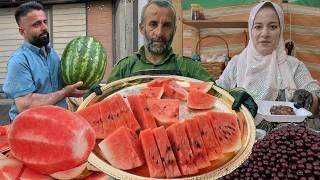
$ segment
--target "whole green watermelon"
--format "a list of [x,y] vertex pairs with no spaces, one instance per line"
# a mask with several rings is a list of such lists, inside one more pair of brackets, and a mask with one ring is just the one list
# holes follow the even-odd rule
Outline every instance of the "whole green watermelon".
[[73,84],[79,81],[83,81],[83,86],[79,89],[89,89],[95,84],[99,84],[104,76],[107,62],[106,52],[102,44],[98,41],[92,37],[84,36],[82,37],[78,37],[69,42],[64,51],[62,55],[61,62],[61,72],[64,83],[67,85]]

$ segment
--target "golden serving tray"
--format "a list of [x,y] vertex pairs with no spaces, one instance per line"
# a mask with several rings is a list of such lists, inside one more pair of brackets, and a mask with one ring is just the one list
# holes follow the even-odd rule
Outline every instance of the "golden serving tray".
[[[249,111],[243,106],[241,106],[240,112],[237,113],[240,124],[240,127],[242,131],[242,146],[239,151],[232,153],[225,154],[224,158],[215,161],[211,161],[211,167],[200,170],[197,174],[190,176],[183,176],[175,179],[193,180],[196,179],[216,179],[230,173],[242,164],[250,155],[255,139],[255,129],[254,120]],[[94,93],[90,94],[79,107],[78,110],[82,109],[90,105],[100,101],[107,97],[116,93],[123,95],[134,93],[138,89],[145,86],[147,82],[160,77],[171,77],[187,81],[200,81],[195,79],[178,76],[156,76],[145,75],[132,77],[119,80],[103,86],[101,88],[103,94],[98,96]],[[148,170],[146,165],[127,171],[121,170],[116,168],[111,165],[102,157],[98,147],[96,146],[95,150],[89,155],[88,162],[101,171],[115,178],[123,180],[128,179],[132,180],[135,179],[156,179],[148,177]],[[228,92],[214,85],[208,93],[209,93],[219,98],[217,110],[235,113],[231,108],[234,99]]]

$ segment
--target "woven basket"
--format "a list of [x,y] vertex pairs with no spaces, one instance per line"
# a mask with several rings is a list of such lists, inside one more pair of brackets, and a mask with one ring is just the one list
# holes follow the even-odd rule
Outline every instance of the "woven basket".
[[212,77],[216,80],[219,78],[223,71],[225,67],[225,66],[224,62],[200,62],[203,67],[210,73]]

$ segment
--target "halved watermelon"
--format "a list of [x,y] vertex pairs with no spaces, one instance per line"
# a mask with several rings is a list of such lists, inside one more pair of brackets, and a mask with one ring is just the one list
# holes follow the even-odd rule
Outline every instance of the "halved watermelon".
[[195,164],[196,164],[198,169],[200,169],[208,167],[211,165],[207,153],[204,143],[202,139],[200,131],[196,120],[192,119],[187,119],[189,120],[185,120],[184,123],[188,137],[192,151],[195,157]]
[[187,102],[187,106],[192,109],[208,109],[212,108],[215,104],[217,100],[217,98],[216,97],[198,90],[192,89],[189,93]]
[[175,83],[179,86],[187,90],[188,91],[193,90],[191,89],[195,89],[206,93],[207,92],[211,89],[214,83],[212,82],[204,82],[188,81],[174,81],[174,83]]
[[139,142],[138,136],[130,129],[126,127],[120,127],[106,138],[98,144],[101,150],[103,157],[113,166],[120,169],[127,170],[132,169],[136,167],[142,166],[144,163],[144,158],[143,156],[141,147],[138,146]]
[[104,130],[103,126],[103,122],[101,118],[100,108],[100,104],[98,102],[76,112],[78,114],[88,121],[91,126],[94,130],[96,134],[96,138],[101,139],[105,138],[106,136],[105,130]]
[[153,128],[157,127],[155,119],[151,113],[147,104],[147,98],[142,95],[137,94],[133,94],[128,96],[128,100],[131,108],[135,116],[142,128],[142,129]]
[[208,112],[208,115],[212,117],[211,119],[211,123],[215,134],[220,145],[222,149],[223,153],[225,153],[237,151],[241,148],[242,145],[241,140],[241,136],[240,129],[238,124],[237,117],[235,114],[222,112],[217,112],[212,111]]
[[178,121],[179,117],[179,113],[180,101],[177,99],[148,99],[147,102],[149,109],[151,113],[155,118],[158,126],[163,126],[167,127],[172,124]]
[[140,138],[144,154],[147,164],[149,172],[150,177],[154,177],[161,178],[166,177],[165,171],[163,165],[158,148],[151,129],[146,129],[141,132],[140,133]]
[[164,127],[162,125],[161,127],[155,128],[152,130],[159,150],[160,154],[167,178],[177,177],[181,176],[181,174],[178,167],[175,156],[174,156],[169,140]]
[[185,128],[183,124],[179,123],[174,123],[176,124],[173,124],[169,127],[166,130],[168,136],[174,153],[177,160],[178,165],[179,169],[183,176],[184,175],[189,175],[194,174],[198,172],[198,170],[195,164],[194,159],[195,157],[191,149],[187,135],[185,131]]
[[80,116],[63,108],[56,106],[39,106],[27,110],[18,115],[11,126],[8,137],[12,155],[16,158],[24,163],[27,167],[43,174],[48,174],[73,168],[87,161],[89,155],[93,149],[95,144],[95,132],[88,122]]
[[138,91],[140,91],[140,94],[144,95],[147,98],[155,98],[160,99],[164,92],[164,88],[162,87],[144,87],[146,88],[142,88]]
[[19,176],[23,169],[23,164],[19,161],[15,159],[11,158],[0,159],[0,179],[3,180],[14,180],[18,179]]
[[127,105],[123,99],[119,94],[117,94],[112,96],[105,99],[99,103],[99,106],[101,114],[101,118],[103,121],[103,127],[105,131],[105,135],[107,136],[122,126],[131,128],[132,130],[136,131],[140,129],[140,126],[134,116],[132,112]]
[[198,115],[194,116],[194,119],[197,121],[198,125],[201,135],[203,141],[207,151],[209,160],[215,160],[223,157],[222,151],[217,139],[213,131],[210,120],[211,117],[206,114],[204,115],[200,114],[202,115]]

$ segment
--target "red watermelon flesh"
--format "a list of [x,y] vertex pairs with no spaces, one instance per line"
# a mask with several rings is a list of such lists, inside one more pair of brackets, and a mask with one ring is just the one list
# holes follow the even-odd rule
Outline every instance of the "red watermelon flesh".
[[141,132],[140,133],[140,138],[144,154],[147,164],[149,172],[150,177],[155,177],[159,178],[166,177],[165,171],[163,165],[159,152],[153,133],[151,129],[146,129]]
[[30,169],[26,167],[23,170],[23,171],[20,177],[19,176],[19,180],[53,180],[53,178],[47,175],[44,175]]
[[120,127],[106,138],[98,144],[101,150],[103,157],[113,166],[120,169],[127,170],[132,169],[136,167],[142,166],[144,163],[144,158],[142,155],[142,148],[137,146],[139,140],[137,135],[130,129],[126,127]]
[[[133,113],[127,104],[121,96],[121,99],[117,98],[119,99],[117,102],[117,108],[119,108],[120,114],[120,116],[124,119],[126,123],[128,128],[132,129],[133,131],[137,132],[142,129],[138,122]],[[113,109],[112,111],[114,111]]]
[[213,108],[214,104],[216,103],[217,99],[216,97],[198,90],[192,89],[189,93],[187,102],[187,106],[192,109],[208,109]]
[[164,92],[164,88],[162,87],[144,87],[146,88],[142,88],[139,90],[141,94],[145,96],[147,98],[155,98],[160,99]]
[[215,160],[220,158],[223,157],[222,151],[217,139],[212,128],[210,120],[211,117],[208,117],[208,115],[198,115],[193,118],[197,121],[198,125],[201,135],[203,141],[207,151],[209,160]]
[[[115,95],[107,98],[100,102],[99,104],[101,114],[101,118],[103,121],[103,127],[105,131],[106,136],[107,136],[122,126],[131,128],[135,131],[140,127],[137,122],[135,125],[135,118],[123,99],[119,94]],[[130,115],[131,112],[131,117]],[[129,122],[128,124],[126,123]]]
[[181,87],[185,89],[189,92],[190,90],[195,89],[206,93],[207,92],[211,89],[214,83],[212,82],[204,82],[188,81],[175,81],[176,84]]
[[164,127],[162,125],[161,127],[155,128],[152,130],[159,150],[162,161],[165,171],[166,177],[168,178],[177,177],[181,176],[181,174],[178,167],[175,156],[174,156],[169,140]]
[[200,131],[196,120],[192,119],[188,119],[190,120],[185,120],[184,123],[188,137],[192,151],[195,157],[195,164],[196,164],[198,169],[200,169],[208,167],[211,165],[207,153],[204,143],[202,139]]
[[88,122],[80,116],[68,110],[55,106],[39,106],[25,111],[18,115],[12,125],[8,137],[12,155],[24,163],[27,167],[43,174],[48,174],[73,168],[87,161],[88,156],[93,149],[95,144],[95,135],[94,131]]
[[0,159],[0,179],[3,180],[14,180],[18,179],[18,178],[21,173],[23,169],[23,164],[19,161],[15,159],[11,158]]
[[148,99],[147,102],[149,109],[151,113],[154,117],[156,119],[158,127],[163,125],[163,126],[167,127],[172,124],[178,121],[179,117],[179,113],[180,101],[177,99]]
[[64,180],[73,179],[79,177],[83,171],[84,171],[87,166],[87,162],[82,164],[81,165],[71,169],[63,171],[56,172],[52,174],[50,174],[50,176],[55,178],[56,179]]
[[149,108],[147,104],[147,99],[142,95],[137,94],[133,94],[128,96],[128,100],[131,108],[135,116],[142,128],[142,129],[153,128],[157,127],[155,119],[151,113]]
[[185,129],[184,125],[180,123],[175,123],[166,129],[167,134],[169,138],[169,140],[172,146],[173,151],[177,160],[178,165],[180,172],[184,175],[189,175],[193,174],[198,173],[198,170],[195,164],[194,159],[195,158],[190,147],[189,142]]
[[212,117],[211,119],[211,123],[218,141],[218,142],[221,146],[223,153],[225,153],[237,151],[241,148],[242,145],[241,140],[241,134],[237,119],[237,116],[231,113],[219,112],[210,111],[209,113],[208,111],[208,115]]
[[186,90],[177,86],[178,87],[175,87],[169,84],[167,84],[163,86],[164,88],[164,96],[165,98],[176,99],[183,100],[187,100],[188,94]]
[[98,103],[97,103],[89,106],[76,112],[78,114],[88,121],[94,130],[96,134],[96,138],[101,139],[105,138],[106,136],[105,131],[103,127],[103,122],[101,118],[100,108],[100,104]]
[[168,84],[172,81],[177,79],[173,78],[158,78],[156,79],[155,79],[151,81],[146,85],[149,87],[162,87],[166,84]]

